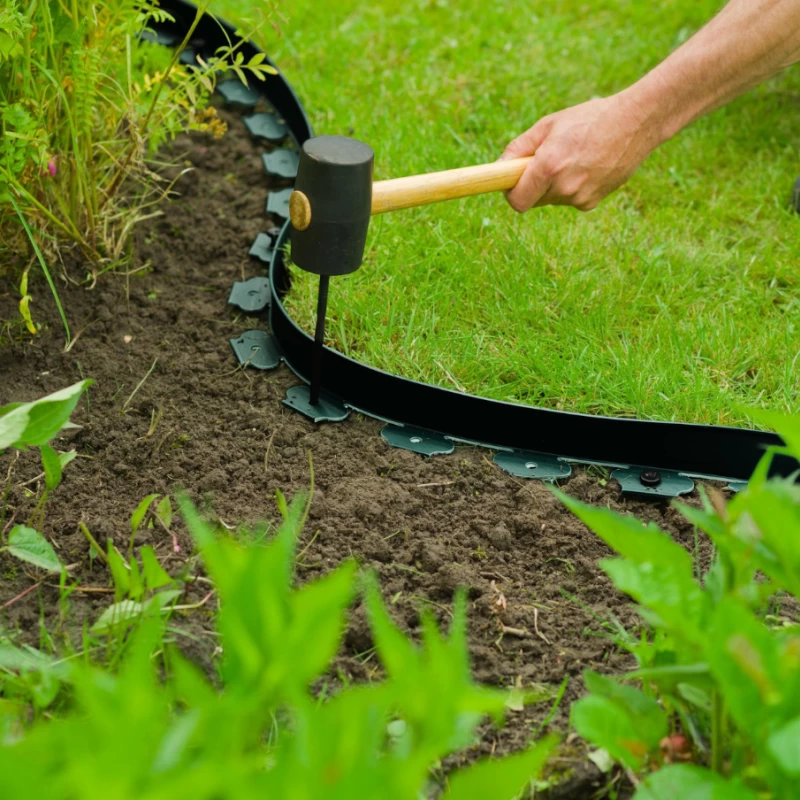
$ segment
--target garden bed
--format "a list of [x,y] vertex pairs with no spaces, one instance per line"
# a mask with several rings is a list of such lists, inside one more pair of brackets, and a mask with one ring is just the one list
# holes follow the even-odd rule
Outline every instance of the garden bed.
[[[79,457],[66,468],[63,482],[48,502],[43,530],[84,591],[73,592],[64,631],[77,632],[84,620],[94,621],[111,601],[105,566],[90,563],[88,543],[77,526],[82,520],[101,543],[110,537],[121,550],[127,547],[132,512],[145,495],[183,489],[227,526],[276,519],[275,490],[291,495],[310,486],[309,454],[313,460],[314,496],[298,559],[300,580],[319,576],[351,555],[377,573],[396,620],[405,630],[416,631],[420,606],[427,606],[446,621],[456,587],[470,586],[470,648],[475,678],[490,685],[546,686],[552,697],[567,678],[565,697],[549,724],[562,731],[567,729],[569,703],[581,694],[584,668],[613,673],[631,665],[626,655],[610,641],[600,620],[615,617],[626,626],[638,625],[633,608],[596,566],[610,551],[557,501],[545,484],[517,479],[498,470],[486,449],[460,446],[451,455],[426,458],[390,447],[379,437],[380,422],[354,414],[343,424],[315,425],[280,405],[286,389],[298,381],[285,367],[266,373],[237,367],[227,340],[249,328],[266,328],[266,316],[246,318],[226,303],[232,282],[263,273],[264,265],[247,255],[254,237],[272,224],[263,213],[268,187],[261,165],[262,146],[253,143],[234,113],[222,112],[232,128],[220,144],[200,136],[180,138],[172,150],[174,175],[188,164],[195,168],[177,182],[179,196],[137,232],[131,274],[106,273],[89,289],[85,268],[67,253],[59,290],[73,330],[74,344],[65,352],[62,332],[43,283],[33,286],[36,318],[49,324],[38,337],[4,343],[0,352],[0,404],[39,397],[86,377],[96,381],[72,417],[80,427],[52,442],[58,450],[76,449]],[[0,553],[2,623],[30,644],[41,644],[41,622],[57,640],[61,630],[58,586],[47,583],[10,603],[35,582],[22,564]],[[693,528],[666,503],[627,499],[599,468],[577,468],[563,488],[574,496],[653,520],[688,547],[694,546]],[[190,583],[181,604],[206,603],[173,616],[175,638],[188,655],[211,671],[219,641],[208,631],[215,604],[206,584]],[[504,729],[484,725],[480,742],[453,762],[520,749],[547,720],[551,701],[510,713]],[[366,681],[380,673],[362,609],[355,608],[331,682]],[[7,478],[9,508],[21,522],[30,514],[40,466],[36,453],[0,456],[0,469]],[[179,519],[170,533],[159,528],[141,530],[136,544],[151,543],[170,574],[194,573],[192,545]],[[608,780],[585,761],[582,747],[571,757],[567,748],[559,764],[579,777],[564,796],[589,797],[588,784]],[[14,290],[0,284],[0,316],[8,318],[14,313]]]

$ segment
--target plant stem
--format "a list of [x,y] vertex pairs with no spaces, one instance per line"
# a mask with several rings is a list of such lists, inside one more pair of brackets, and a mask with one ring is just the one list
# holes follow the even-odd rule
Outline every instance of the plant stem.
[[42,254],[22,212],[16,202],[13,196],[9,194],[9,199],[17,214],[23,226],[35,253],[49,286],[59,312],[66,335],[66,345],[70,345],[71,337],[69,325],[57,290],[51,275]]
[[81,521],[79,524],[79,528],[96,552],[99,558],[108,566],[109,566],[108,558],[106,554],[97,542],[85,524]]

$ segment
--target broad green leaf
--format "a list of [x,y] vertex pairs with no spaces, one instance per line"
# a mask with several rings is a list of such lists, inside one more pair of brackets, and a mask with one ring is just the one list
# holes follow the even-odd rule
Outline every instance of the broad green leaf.
[[63,566],[50,543],[44,536],[34,529],[21,525],[17,525],[10,532],[8,538],[8,545],[5,549],[17,558],[51,572],[58,573],[62,572]]
[[662,683],[668,683],[676,686],[682,682],[712,684],[712,680],[708,664],[702,663],[692,664],[674,664],[642,668],[626,674],[626,679],[643,679],[649,682]]
[[708,693],[699,688],[695,685],[688,683],[678,683],[677,688],[678,694],[689,703],[705,712],[710,714],[712,709],[712,703]]
[[18,447],[25,447],[19,442],[24,442],[24,435],[28,425],[28,404],[17,404],[14,408],[0,417],[0,452],[13,446]]
[[572,721],[579,733],[592,743],[607,750],[613,757],[633,768],[640,766],[647,754],[657,749],[661,739],[668,733],[668,722],[666,714],[656,701],[636,688],[622,684],[611,678],[587,670],[584,675],[587,688],[592,694],[582,698],[572,706]]
[[767,748],[785,773],[792,776],[800,776],[800,715],[770,735],[767,742]]
[[649,563],[656,564],[659,568],[670,567],[678,573],[684,573],[691,577],[693,566],[691,554],[652,523],[646,525],[632,516],[622,515],[605,508],[600,508],[584,504],[570,497],[557,489],[552,488],[553,493],[582,521],[611,547],[621,555],[637,564]]
[[0,669],[19,671],[28,670],[39,670],[51,667],[54,659],[38,650],[28,647],[20,648],[8,644],[4,644],[0,646]]
[[41,457],[44,470],[46,487],[47,491],[52,491],[60,484],[62,475],[62,467],[60,459],[58,455],[54,449],[45,443],[40,448]]
[[85,380],[33,402],[20,404],[0,417],[0,450],[12,447],[22,448],[46,444],[62,430],[78,401],[81,394],[93,381]]
[[123,600],[105,609],[101,615],[91,628],[92,633],[104,633],[119,626],[125,625],[140,617],[144,607],[141,603],[131,600]]
[[140,526],[152,502],[159,497],[159,494],[151,494],[144,498],[138,505],[131,517],[131,528],[132,534],[136,532]]
[[707,769],[692,765],[673,765],[664,768],[648,776],[642,783],[634,796],[634,800],[758,800],[758,795],[745,787],[740,782],[728,781],[719,775]]
[[522,753],[495,759],[491,758],[482,760],[453,774],[449,780],[449,790],[444,796],[444,800],[475,800],[475,798],[491,798],[495,800],[512,800],[520,795],[539,774],[558,743],[558,737],[547,737]]
[[178,590],[168,590],[156,594],[145,603],[127,599],[120,601],[105,609],[90,630],[94,633],[104,633],[121,626],[125,626],[141,617],[153,615],[163,611],[182,593]]
[[749,490],[738,501],[739,518],[735,527],[735,533],[742,543],[751,549],[756,566],[781,587],[792,593],[796,597],[800,596],[800,487],[786,479],[772,479],[756,489]]
[[173,580],[160,564],[151,546],[144,546],[139,549],[139,554],[141,558],[145,585],[148,590],[153,590],[169,584],[173,584]]
[[777,635],[766,628],[743,602],[733,597],[726,597],[715,610],[708,635],[706,659],[725,699],[728,712],[742,730],[747,730],[753,737],[759,737],[769,723],[770,716],[777,715],[787,718],[787,711],[796,700],[788,694],[792,693],[791,672],[796,671],[795,663],[787,663],[788,669],[781,667],[780,650]]
[[656,700],[644,694],[641,690],[620,682],[616,679],[587,669],[584,673],[584,680],[588,691],[596,695],[605,697],[626,707],[635,717],[642,730],[642,735],[652,744],[658,743],[664,734],[665,714]]
[[0,417],[2,417],[9,412],[25,404],[18,402],[14,402],[16,403],[11,403],[4,406],[0,406]]
[[625,558],[602,559],[598,564],[611,578],[617,588],[628,594],[648,610],[655,613],[674,636],[700,646],[705,640],[704,628],[711,609],[710,597],[699,585],[690,573],[671,565],[654,562],[636,563]]
[[675,634],[695,643],[702,640],[702,630],[709,605],[709,599],[695,579],[691,554],[651,523],[646,526],[633,517],[620,515],[608,509],[586,505],[553,488],[553,493],[583,522],[625,559],[606,559],[599,564],[611,578],[617,587],[660,616]]
[[622,706],[607,698],[594,695],[588,695],[580,699],[571,706],[571,721],[578,733],[593,745],[607,750],[613,758],[634,769],[640,767],[652,748],[641,739],[631,714]]
[[353,599],[356,564],[351,561],[344,564],[324,577],[306,585],[292,594],[292,623],[288,630],[285,644],[287,656],[294,659],[293,678],[305,689],[308,683],[324,671],[338,650],[345,628],[345,610]]

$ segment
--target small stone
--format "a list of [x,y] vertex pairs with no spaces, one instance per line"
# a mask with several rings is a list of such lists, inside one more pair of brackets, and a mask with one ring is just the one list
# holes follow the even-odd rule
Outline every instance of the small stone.
[[512,543],[512,536],[508,528],[503,521],[487,532],[486,537],[490,544],[499,550],[507,550],[511,549]]

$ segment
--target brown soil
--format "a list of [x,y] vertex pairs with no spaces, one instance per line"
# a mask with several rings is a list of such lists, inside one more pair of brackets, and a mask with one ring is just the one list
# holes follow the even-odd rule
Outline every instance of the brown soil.
[[[267,190],[259,156],[264,148],[251,142],[234,116],[229,135],[219,144],[203,139],[179,139],[176,151],[196,168],[179,182],[180,196],[136,235],[136,265],[151,265],[135,275],[105,274],[91,290],[62,279],[58,286],[78,341],[64,354],[62,333],[44,284],[33,285],[34,313],[49,326],[42,334],[0,348],[0,403],[33,399],[89,376],[96,382],[72,418],[82,427],[55,440],[58,450],[76,448],[80,456],[66,468],[63,482],[48,503],[44,531],[83,587],[108,587],[110,580],[101,565],[89,566],[87,543],[77,528],[82,519],[100,541],[110,538],[124,550],[132,511],[146,494],[183,487],[227,524],[276,518],[275,489],[291,494],[309,487],[308,451],[313,457],[316,486],[299,569],[300,581],[317,577],[350,555],[376,571],[399,625],[414,633],[421,605],[447,620],[455,588],[469,586],[471,656],[476,679],[491,685],[557,686],[568,677],[567,691],[551,726],[566,730],[569,705],[582,692],[581,670],[619,671],[630,666],[629,659],[604,635],[599,619],[614,616],[627,626],[638,625],[633,608],[596,566],[610,551],[562,507],[543,483],[513,479],[492,464],[490,451],[469,447],[428,459],[390,447],[378,436],[382,424],[355,414],[342,424],[315,425],[280,405],[285,390],[298,381],[284,367],[269,373],[237,369],[227,339],[250,327],[265,327],[266,319],[247,319],[226,304],[232,281],[262,273],[262,264],[246,255],[255,235],[271,226],[263,214]],[[33,644],[39,643],[40,610],[50,630],[59,627],[58,589],[47,584],[6,605],[34,583],[30,574],[6,554],[0,554],[2,623]],[[693,530],[668,504],[627,499],[597,470],[578,468],[564,487],[573,496],[652,519],[690,548]],[[484,726],[480,743],[445,766],[482,754],[520,749],[549,711],[549,702],[510,714],[504,729]],[[379,672],[362,608],[355,607],[336,668],[346,678],[365,681]],[[0,474],[9,476],[8,511],[23,521],[31,510],[31,493],[41,489],[36,453],[0,456]],[[557,796],[589,798],[604,781],[575,744],[564,750],[558,769],[569,776]],[[137,543],[152,543],[170,571],[179,572],[192,552],[185,530],[175,523],[182,551],[175,554],[170,536],[155,529],[140,532]],[[214,648],[208,612],[193,612],[184,622],[196,635],[179,642],[197,661],[210,665]],[[109,602],[107,594],[75,592],[70,601],[70,621],[94,620]],[[0,320],[14,316],[15,291],[0,283]],[[200,601],[206,590],[197,585],[188,590],[185,602]],[[497,592],[503,592],[508,606],[500,618],[496,611]],[[86,273],[73,264],[69,275],[82,279]],[[523,633],[502,635],[501,623]],[[130,397],[155,362],[151,375]]]

